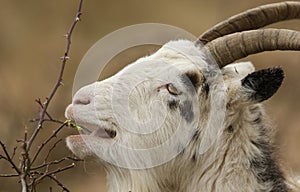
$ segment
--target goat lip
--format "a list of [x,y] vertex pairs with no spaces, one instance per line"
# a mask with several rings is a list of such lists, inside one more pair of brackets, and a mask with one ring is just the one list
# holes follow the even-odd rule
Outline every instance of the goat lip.
[[88,135],[92,133],[92,131],[84,126],[80,125],[78,126],[83,130],[79,131],[82,133],[80,134],[87,135]]
[[115,130],[108,128],[100,126],[92,125],[90,126],[94,129],[90,129],[86,127],[88,126],[82,125],[80,123],[79,127],[82,128],[80,132],[83,135],[91,136],[95,137],[106,138],[112,139],[115,138],[116,134],[117,134]]
[[94,136],[104,138],[111,138],[107,132],[106,133],[105,129],[101,128],[99,128],[97,129],[90,134],[92,136]]

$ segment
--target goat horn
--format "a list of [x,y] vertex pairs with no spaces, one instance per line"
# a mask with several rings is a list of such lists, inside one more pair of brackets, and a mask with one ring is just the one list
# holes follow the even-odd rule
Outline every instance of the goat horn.
[[249,55],[265,51],[282,50],[300,50],[300,32],[291,30],[283,29],[262,29],[258,30],[246,31],[228,35],[214,40],[205,45],[201,50],[208,54],[210,54],[215,61],[219,64],[220,68],[237,60],[245,57]]
[[257,29],[276,22],[292,19],[300,19],[300,2],[287,1],[285,2],[270,4],[251,9],[231,17],[224,21],[219,23],[207,31],[202,34],[197,41],[197,44],[205,44],[217,38],[230,34],[243,31]]

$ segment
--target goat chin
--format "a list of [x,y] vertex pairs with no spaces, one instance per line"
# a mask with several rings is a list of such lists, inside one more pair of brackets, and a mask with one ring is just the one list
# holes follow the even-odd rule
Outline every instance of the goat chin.
[[92,153],[89,148],[90,147],[87,147],[84,141],[81,136],[82,135],[71,135],[73,136],[69,136],[66,138],[66,142],[67,146],[72,152],[74,154],[78,157],[83,159],[84,158],[90,155],[92,155]]

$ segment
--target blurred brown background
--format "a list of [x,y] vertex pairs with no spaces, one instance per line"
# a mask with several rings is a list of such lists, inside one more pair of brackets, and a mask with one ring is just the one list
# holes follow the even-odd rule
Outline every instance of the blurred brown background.
[[[0,133],[0,139],[12,148],[15,144],[15,139],[21,138],[25,124],[30,128],[35,127],[27,121],[38,116],[38,108],[33,99],[40,97],[44,98],[48,95],[56,79],[60,65],[59,59],[62,55],[65,47],[65,40],[63,36],[67,31],[70,24],[73,20],[78,1],[62,0],[41,1],[35,0],[24,1],[18,0],[0,0],[0,120],[1,124]],[[153,22],[169,24],[182,28],[197,36],[218,22],[228,17],[245,10],[260,5],[279,1],[255,0],[209,0],[174,0],[170,1],[160,0],[143,1],[139,0],[99,1],[84,1],[82,21],[77,27],[74,33],[70,57],[64,76],[64,85],[59,91],[53,101],[50,111],[54,116],[64,120],[64,109],[71,102],[72,84],[77,67],[86,51],[99,39],[110,32],[129,25],[147,22]],[[288,171],[300,174],[300,104],[299,100],[300,94],[300,56],[299,52],[277,52],[259,54],[245,59],[253,61],[258,69],[281,65],[286,73],[286,78],[279,92],[270,100],[266,102],[266,108],[273,122],[277,127],[276,141],[279,151],[279,156]],[[102,167],[94,162],[78,163],[78,167],[58,176],[72,192],[89,191],[106,192],[104,173]],[[16,180],[10,178],[4,179],[0,178],[0,192],[20,191]],[[300,21],[295,20],[276,24],[271,27],[295,29],[300,31]],[[61,154],[70,153],[62,143],[59,150],[51,158],[58,158]],[[0,162],[0,173],[10,170],[6,163]],[[68,129],[61,136],[77,133]],[[53,128],[45,126],[48,130],[43,130],[44,135]],[[126,57],[123,63],[121,59],[117,61],[125,64],[129,61]],[[41,187],[41,191],[48,191],[47,188]],[[129,56],[135,55],[141,53],[133,53]],[[47,181],[43,186],[48,186]]]

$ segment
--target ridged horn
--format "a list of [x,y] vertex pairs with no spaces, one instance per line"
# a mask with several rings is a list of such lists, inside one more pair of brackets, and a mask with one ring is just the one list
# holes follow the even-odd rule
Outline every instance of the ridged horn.
[[258,30],[246,31],[228,35],[214,40],[210,42],[201,48],[208,56],[210,55],[218,64],[220,68],[221,68],[237,60],[245,57],[249,55],[265,51],[282,50],[300,50],[300,32],[291,30],[283,29],[262,29]]
[[293,19],[300,19],[300,2],[288,1],[260,6],[246,11],[231,17],[224,21],[219,23],[207,31],[202,34],[197,41],[197,44],[205,44],[213,40],[223,36],[237,32],[256,29],[263,27],[267,25],[281,21]]

